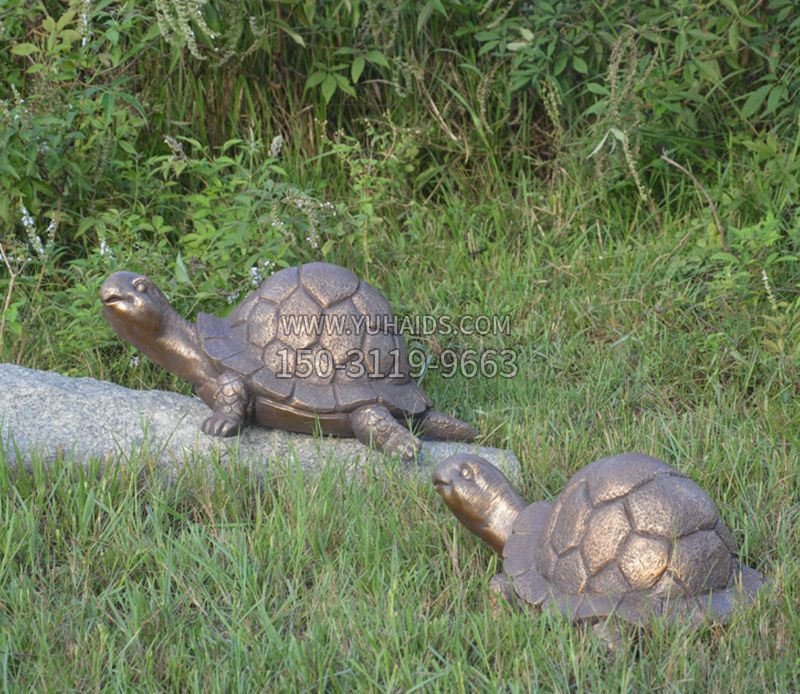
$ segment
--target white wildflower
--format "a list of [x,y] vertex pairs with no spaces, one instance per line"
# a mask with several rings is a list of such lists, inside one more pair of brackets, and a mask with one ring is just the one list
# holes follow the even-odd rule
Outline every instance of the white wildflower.
[[254,287],[258,287],[264,280],[263,276],[260,271],[258,266],[254,266],[250,268],[251,283]]
[[183,144],[170,135],[165,135],[162,140],[168,145],[172,152],[172,156],[174,160],[187,160],[187,157],[183,149]]
[[28,211],[24,204],[20,204],[19,209],[21,216],[21,221],[26,233],[28,242],[38,256],[44,260],[46,253],[40,237],[36,232],[36,228],[34,219]]
[[85,46],[88,44],[91,34],[89,26],[89,17],[91,9],[91,0],[83,0],[80,19],[81,46]]
[[277,159],[280,155],[284,142],[282,137],[280,134],[275,136],[272,140],[270,145],[269,152],[270,157]]
[[106,257],[111,261],[115,260],[115,255],[113,251],[107,242],[105,238],[101,238],[100,245],[100,254],[102,257]]

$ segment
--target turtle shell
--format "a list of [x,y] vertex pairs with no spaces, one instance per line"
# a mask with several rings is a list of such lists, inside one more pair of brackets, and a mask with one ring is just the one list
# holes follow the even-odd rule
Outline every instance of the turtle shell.
[[226,319],[199,313],[197,327],[203,349],[218,370],[231,370],[245,377],[254,393],[297,410],[309,412],[348,412],[368,403],[382,403],[394,412],[409,415],[419,414],[430,407],[430,401],[411,378],[406,342],[396,329],[396,322],[390,305],[380,292],[345,268],[330,264],[315,262],[278,271],[269,277],[237,306]]
[[760,573],[739,565],[735,555],[736,547],[712,500],[699,486],[663,462],[641,454],[626,454],[597,460],[574,475],[554,503],[537,502],[520,512],[504,550],[504,570],[513,582],[516,591],[525,601],[538,606],[555,605],[564,615],[574,619],[602,618],[613,612],[630,621],[640,622],[650,614],[701,620],[707,615],[720,622],[740,603],[749,601],[764,581]]

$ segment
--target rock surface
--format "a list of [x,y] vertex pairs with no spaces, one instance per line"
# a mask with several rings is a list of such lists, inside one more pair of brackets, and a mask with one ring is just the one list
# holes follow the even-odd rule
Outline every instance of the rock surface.
[[[198,426],[210,411],[199,399],[162,391],[139,391],[91,378],[73,378],[8,364],[0,364],[0,437],[6,465],[27,465],[34,455],[48,462],[63,454],[81,461],[93,458],[114,461],[127,458],[144,450],[169,472],[184,464],[217,455],[224,461],[233,456],[241,462],[266,471],[271,463],[295,460],[309,473],[331,460],[358,469],[367,465],[381,465],[383,456],[354,439],[327,437],[321,438],[252,426],[247,427],[239,436],[226,439],[211,438],[201,433]],[[519,473],[519,462],[510,451],[454,442],[424,441],[420,461],[403,466],[414,474],[428,475],[437,464],[453,453],[472,452],[486,458],[513,479]]]

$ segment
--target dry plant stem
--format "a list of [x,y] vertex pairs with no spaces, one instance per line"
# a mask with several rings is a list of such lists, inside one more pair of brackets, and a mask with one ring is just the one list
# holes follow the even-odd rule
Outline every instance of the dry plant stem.
[[4,247],[0,243],[0,255],[9,273],[9,284],[3,306],[2,316],[0,316],[0,348],[2,348],[4,337],[5,318],[8,310],[13,292],[16,276],[5,251]]
[[705,198],[712,213],[713,218],[718,231],[723,248],[726,252],[731,253],[730,247],[727,242],[727,236],[725,228],[722,224],[715,204],[705,188],[690,170],[680,164],[669,157],[664,150],[660,158],[689,177]]

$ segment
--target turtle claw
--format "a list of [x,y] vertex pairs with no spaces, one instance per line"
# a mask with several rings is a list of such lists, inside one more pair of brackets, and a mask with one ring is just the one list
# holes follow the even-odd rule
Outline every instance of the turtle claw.
[[408,462],[416,460],[421,449],[421,442],[407,431],[403,431],[390,438],[384,447],[384,451],[390,454],[398,455],[403,461]]
[[224,413],[215,413],[202,422],[201,429],[206,435],[220,437],[228,437],[236,434],[239,430],[241,426],[241,420],[233,418]]
[[421,448],[421,441],[398,422],[385,406],[377,404],[370,404],[356,410],[350,414],[350,418],[353,432],[358,439],[366,445],[373,445],[386,454],[399,456],[403,461],[408,462],[414,461],[417,457]]

